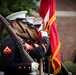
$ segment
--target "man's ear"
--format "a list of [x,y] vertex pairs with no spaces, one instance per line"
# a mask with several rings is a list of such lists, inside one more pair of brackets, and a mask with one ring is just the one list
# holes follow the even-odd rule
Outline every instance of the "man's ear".
[[14,21],[13,23],[13,27],[16,28],[18,24]]

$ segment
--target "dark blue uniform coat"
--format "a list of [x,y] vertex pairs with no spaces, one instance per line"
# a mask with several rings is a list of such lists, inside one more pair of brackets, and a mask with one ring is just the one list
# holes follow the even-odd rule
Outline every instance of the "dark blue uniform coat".
[[[1,48],[2,60],[4,69],[5,75],[28,75],[28,73],[31,73],[31,63],[28,63],[24,62],[22,57],[18,46],[14,40],[13,40],[11,36],[9,36],[5,39],[4,40],[2,43]],[[20,38],[24,39],[24,42],[32,46],[34,48],[31,50],[27,50],[27,51],[32,58],[35,59],[39,59],[44,57],[45,53],[44,51],[47,50],[48,41],[46,37],[43,37],[43,38],[41,42],[39,42],[39,46],[38,47],[34,47],[31,45],[31,41],[29,39],[22,37]],[[34,40],[33,40],[34,42],[36,41]],[[26,50],[26,47],[25,48]]]

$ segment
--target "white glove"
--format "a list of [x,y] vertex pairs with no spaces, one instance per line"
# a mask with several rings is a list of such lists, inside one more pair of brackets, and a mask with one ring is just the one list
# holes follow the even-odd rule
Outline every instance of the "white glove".
[[41,31],[42,38],[43,37],[45,36],[48,37],[48,35],[46,31]]
[[33,72],[37,70],[39,66],[40,65],[36,62],[33,62],[31,65],[31,71]]

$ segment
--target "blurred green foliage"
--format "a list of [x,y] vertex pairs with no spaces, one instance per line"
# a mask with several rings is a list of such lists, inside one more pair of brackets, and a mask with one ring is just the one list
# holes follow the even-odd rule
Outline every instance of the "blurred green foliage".
[[76,75],[76,63],[73,63],[69,61],[67,61],[64,63],[65,67],[69,70],[68,71],[72,73],[72,75]]
[[[0,14],[1,14],[5,17],[10,14],[14,12],[20,11],[23,10],[27,10],[29,12],[31,8],[32,9],[36,11],[39,11],[39,6],[37,6],[36,2],[41,1],[39,0],[0,0]],[[30,16],[30,13],[28,13],[29,14]]]

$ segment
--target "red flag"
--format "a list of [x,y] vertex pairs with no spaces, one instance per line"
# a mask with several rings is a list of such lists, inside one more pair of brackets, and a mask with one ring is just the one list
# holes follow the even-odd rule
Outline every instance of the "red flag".
[[57,74],[61,69],[61,64],[60,51],[60,42],[57,30],[56,23],[56,0],[41,0],[40,5],[40,15],[42,18],[44,22],[43,26],[44,24],[44,30],[48,32],[49,34],[50,41],[51,45],[50,43],[51,47],[52,59],[52,64],[54,71],[54,75],[58,75]]

